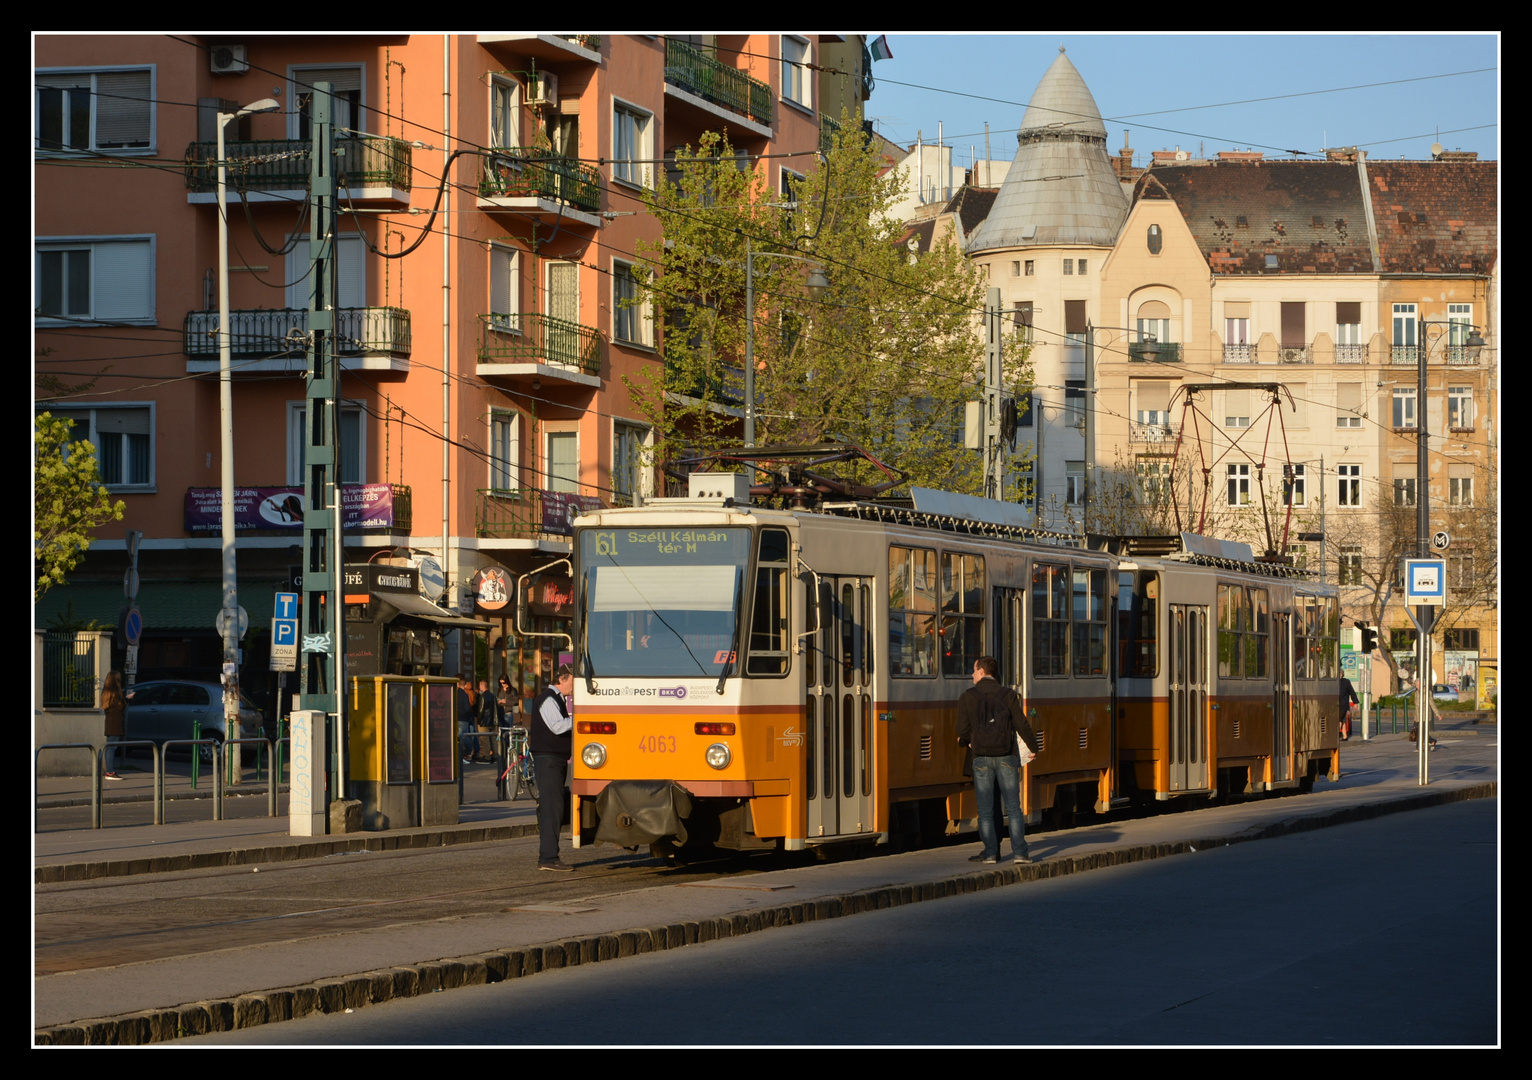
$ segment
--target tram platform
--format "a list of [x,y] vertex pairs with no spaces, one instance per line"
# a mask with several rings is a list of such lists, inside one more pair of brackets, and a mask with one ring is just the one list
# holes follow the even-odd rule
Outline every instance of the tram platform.
[[[428,922],[79,971],[34,979],[34,1038],[37,1043],[150,1043],[190,1033],[270,1023],[308,1012],[355,1008],[388,999],[502,979],[810,921],[1156,858],[1168,857],[1466,799],[1495,797],[1498,789],[1498,727],[1464,718],[1441,724],[1428,787],[1417,785],[1416,748],[1403,731],[1343,744],[1341,780],[1319,782],[1309,796],[1232,802],[1189,812],[1117,820],[1056,832],[1028,831],[1033,866],[976,866],[967,862],[978,841],[883,857],[804,865],[710,883],[664,884],[581,902],[578,867],[592,849],[565,852],[577,873],[551,876],[571,884],[573,895],[534,912],[529,906],[475,917],[469,936],[463,919]],[[362,844],[423,847],[491,841],[536,833],[532,802],[495,803],[491,768],[469,766],[461,825],[315,838],[287,836],[285,818],[200,819],[172,824],[48,830],[34,834],[34,869],[39,888],[53,881],[174,873],[172,869],[316,858]],[[88,779],[44,778],[36,795],[45,808],[88,794]],[[112,784],[112,800],[140,799],[135,779]],[[464,956],[461,945],[469,938],[495,947]]]

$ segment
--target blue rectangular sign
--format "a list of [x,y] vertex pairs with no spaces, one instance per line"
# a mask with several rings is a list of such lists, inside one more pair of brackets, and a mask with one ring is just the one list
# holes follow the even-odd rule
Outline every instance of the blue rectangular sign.
[[298,594],[290,592],[275,592],[274,619],[295,619],[298,614]]

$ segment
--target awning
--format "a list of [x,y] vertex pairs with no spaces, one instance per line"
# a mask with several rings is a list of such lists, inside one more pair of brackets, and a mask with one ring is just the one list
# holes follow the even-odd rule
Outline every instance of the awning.
[[374,619],[379,622],[388,622],[399,615],[428,621],[445,629],[464,629],[489,633],[494,624],[478,620],[457,616],[436,606],[417,594],[402,592],[372,592],[370,602],[375,612]]
[[[137,598],[146,630],[204,631],[215,635],[215,622],[222,605],[222,587],[220,582],[163,582],[150,579],[142,582]],[[109,583],[91,582],[54,586],[34,607],[35,626],[46,628],[56,619],[74,622],[95,620],[109,628],[115,626],[120,613],[127,604],[120,580]],[[274,607],[274,594],[285,586],[278,582],[241,580],[238,585],[238,601],[249,614],[251,630],[268,628]]]

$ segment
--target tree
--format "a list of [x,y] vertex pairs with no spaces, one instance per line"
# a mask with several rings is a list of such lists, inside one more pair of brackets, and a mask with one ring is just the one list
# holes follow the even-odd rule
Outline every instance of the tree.
[[90,533],[104,523],[123,519],[124,503],[111,500],[109,493],[101,484],[94,446],[87,440],[70,440],[73,422],[44,412],[36,416],[34,458],[34,601],[40,600],[51,586],[65,583],[65,575],[80,562],[91,541]]
[[[912,483],[978,493],[982,477],[980,457],[962,446],[963,402],[978,398],[984,360],[979,321],[986,295],[982,272],[949,240],[918,256],[896,242],[903,228],[887,214],[898,186],[860,126],[847,120],[824,158],[779,197],[766,177],[768,163],[741,170],[726,137],[711,133],[676,154],[674,179],[661,179],[649,202],[663,229],[664,240],[638,246],[655,271],[640,278],[635,304],[649,305],[663,317],[662,369],[648,380],[630,380],[636,402],[657,430],[656,452],[662,459],[739,444],[746,320],[753,319],[757,406],[756,441],[760,446],[850,441],[910,475]],[[1014,333],[1005,348],[1008,385],[1017,390],[1030,380],[1020,337]],[[830,284],[824,296],[812,301],[805,295],[806,262],[822,270]],[[754,255],[754,310],[745,313],[746,252]]]

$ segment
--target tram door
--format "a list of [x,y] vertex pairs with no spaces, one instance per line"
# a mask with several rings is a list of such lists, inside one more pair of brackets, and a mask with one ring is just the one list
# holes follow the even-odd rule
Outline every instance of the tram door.
[[1272,775],[1273,783],[1291,779],[1291,704],[1292,674],[1291,641],[1291,613],[1272,613],[1272,645],[1274,652],[1272,663],[1274,679]]
[[1169,608],[1169,708],[1170,716],[1169,779],[1171,792],[1206,790],[1209,786],[1208,717],[1207,606],[1171,604]]
[[1023,598],[1025,594],[1022,590],[996,587],[992,591],[993,610],[995,614],[993,652],[1000,669],[999,681],[1008,686],[1025,700],[1026,688],[1023,684],[1025,651]]
[[806,788],[809,838],[873,832],[872,793],[874,785],[873,720],[872,578],[819,576],[817,603],[810,608],[814,663],[804,665],[808,682],[806,703],[808,744]]

